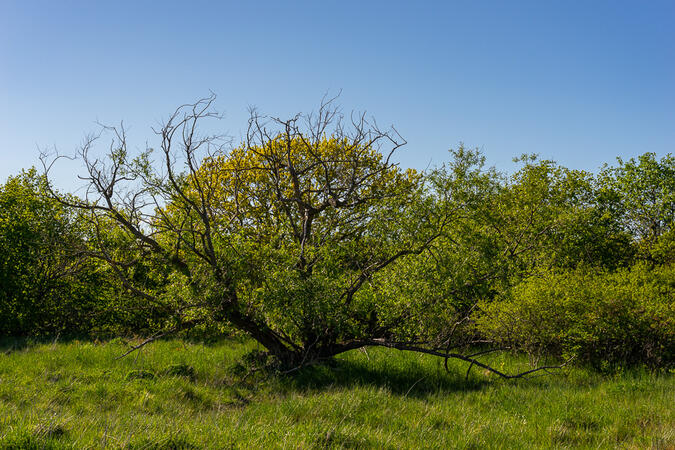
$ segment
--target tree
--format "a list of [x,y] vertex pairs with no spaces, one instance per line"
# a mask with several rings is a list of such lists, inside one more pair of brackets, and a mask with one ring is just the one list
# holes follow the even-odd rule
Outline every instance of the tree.
[[[436,199],[439,203],[445,192],[445,206],[461,211],[461,215],[447,224],[442,234],[427,250],[428,257],[412,262],[406,261],[401,273],[391,277],[406,280],[390,284],[389,294],[427,298],[422,309],[443,305],[444,311],[437,312],[437,317],[461,317],[483,300],[492,300],[539,271],[552,268],[599,267],[613,269],[626,264],[631,256],[630,237],[623,231],[616,215],[607,213],[608,207],[599,196],[594,178],[589,173],[566,169],[549,160],[539,160],[535,155],[520,157],[523,167],[509,177],[483,165],[485,160],[478,151],[470,151],[461,146],[452,152],[453,158],[449,164],[428,174],[429,183],[433,184]],[[397,294],[400,289],[406,293]]]
[[667,154],[659,160],[654,153],[648,152],[627,161],[618,158],[618,167],[606,167],[602,174],[605,190],[604,195],[613,202],[625,228],[633,237],[638,246],[640,257],[658,263],[671,262],[675,260],[675,230],[673,225],[675,221],[675,157],[671,154]]
[[46,180],[33,168],[9,179],[0,188],[0,335],[31,335],[63,333],[80,333],[89,331],[93,319],[92,315],[104,289],[96,271],[76,250],[85,230],[75,211],[68,209],[48,196],[46,192]]
[[[252,110],[244,143],[227,153],[221,136],[200,134],[199,125],[206,119],[219,117],[212,109],[214,96],[178,108],[156,133],[159,138],[159,169],[150,148],[133,159],[128,152],[124,128],[103,127],[112,137],[107,158],[97,158],[93,150],[99,135],[88,138],[78,153],[86,169],[87,190],[82,201],[60,200],[88,213],[96,230],[115,228],[129,237],[126,242],[135,248],[117,248],[100,237],[92,241],[91,256],[106,261],[127,288],[143,300],[173,312],[167,333],[210,321],[229,324],[253,337],[286,367],[296,367],[370,344],[459,358],[506,376],[469,356],[452,352],[450,344],[415,340],[414,299],[386,298],[381,295],[380,274],[423,255],[453,221],[461,220],[466,213],[467,200],[448,186],[430,184],[416,171],[403,171],[390,159],[405,142],[393,128],[384,131],[362,114],[345,119],[330,100],[323,101],[315,114],[298,115],[286,120],[261,116]],[[167,279],[165,284],[130,278],[129,271],[140,264],[151,266],[155,277]],[[466,192],[476,191],[471,179],[457,180]],[[469,161],[459,173],[468,173],[473,163]],[[446,328],[456,329],[451,321]]]
[[611,204],[605,200],[595,178],[588,172],[565,168],[550,160],[541,160],[535,155],[524,155],[515,160],[524,166],[505,180],[480,219],[493,231],[495,249],[499,248],[509,261],[505,271],[517,281],[539,269],[558,268],[574,268],[580,265],[604,267],[612,269],[626,264],[631,257],[630,238],[622,229],[618,215],[613,213]]

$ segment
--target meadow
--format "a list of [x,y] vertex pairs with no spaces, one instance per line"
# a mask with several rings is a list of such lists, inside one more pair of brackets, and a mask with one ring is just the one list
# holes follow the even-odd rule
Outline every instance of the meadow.
[[[33,449],[90,448],[165,449],[230,448],[675,448],[675,380],[672,374],[633,369],[606,375],[577,366],[529,379],[504,381],[475,368],[466,379],[467,364],[451,361],[447,373],[440,358],[381,348],[351,351],[326,364],[307,367],[290,374],[253,371],[241,364],[243,356],[258,348],[253,340],[229,339],[207,344],[175,340],[157,341],[121,359],[117,359],[129,347],[121,339],[105,342],[78,341],[35,343],[10,338],[2,342],[0,357],[0,448]],[[510,355],[495,355],[490,361],[495,367],[514,369],[528,366],[528,359]]]
[[614,448],[675,450],[675,29],[675,0],[644,2],[433,2],[217,2],[73,2],[0,0],[0,151],[0,449],[409,449],[521,449]]

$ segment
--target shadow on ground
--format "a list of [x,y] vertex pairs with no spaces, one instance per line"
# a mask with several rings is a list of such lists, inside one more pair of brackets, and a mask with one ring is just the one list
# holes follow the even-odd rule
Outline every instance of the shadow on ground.
[[309,366],[290,374],[279,377],[279,381],[282,387],[291,391],[296,390],[304,391],[323,390],[332,387],[343,387],[348,388],[362,386],[371,386],[387,390],[396,395],[417,398],[424,398],[442,392],[466,392],[479,390],[491,381],[472,378],[466,379],[465,374],[454,371],[452,367],[448,373],[443,367],[432,367],[411,361],[404,364],[390,365],[380,360],[376,362],[366,360],[360,361],[336,359],[325,363]]
[[0,340],[0,354],[8,355],[16,351],[20,351],[33,346],[41,342],[36,342],[35,338],[23,337],[2,337]]

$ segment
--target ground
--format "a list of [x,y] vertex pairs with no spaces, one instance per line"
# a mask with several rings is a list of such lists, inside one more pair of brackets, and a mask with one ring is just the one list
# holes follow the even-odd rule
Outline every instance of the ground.
[[[466,363],[452,362],[447,374],[440,359],[385,349],[356,350],[338,358],[333,364],[308,368],[289,377],[260,372],[250,373],[238,363],[244,354],[256,349],[255,342],[228,339],[209,345],[176,340],[156,342],[125,358],[114,359],[125,351],[125,343],[119,340],[103,343],[73,341],[41,344],[12,340],[2,342],[0,357],[0,448],[169,448],[579,448],[675,448],[675,375],[634,370],[606,376],[581,368],[568,368],[555,374],[527,380],[505,381],[475,370],[466,381]],[[528,364],[525,359],[507,355],[495,357],[491,362],[506,369]]]

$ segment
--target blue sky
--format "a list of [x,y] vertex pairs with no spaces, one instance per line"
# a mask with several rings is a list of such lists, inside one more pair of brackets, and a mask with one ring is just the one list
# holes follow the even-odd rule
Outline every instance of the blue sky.
[[[218,109],[226,116],[219,126],[237,139],[245,126],[248,105],[277,116],[314,109],[325,92],[342,92],[340,102],[345,110],[366,110],[382,124],[393,124],[408,141],[397,157],[403,166],[422,168],[447,160],[447,150],[462,141],[468,146],[481,148],[491,164],[510,171],[512,158],[522,153],[537,153],[571,167],[592,170],[618,156],[631,157],[650,150],[660,155],[675,151],[675,1],[570,1],[494,2],[472,1],[406,2],[387,1],[241,2],[96,2],[3,0],[0,11],[0,181],[37,162],[38,148],[56,147],[62,152],[72,152],[85,134],[96,129],[95,121],[113,124],[123,120],[130,130],[132,148],[143,148],[154,141],[150,127],[157,124],[179,104],[216,92]],[[69,189],[74,182],[68,167],[60,172],[62,186]]]

